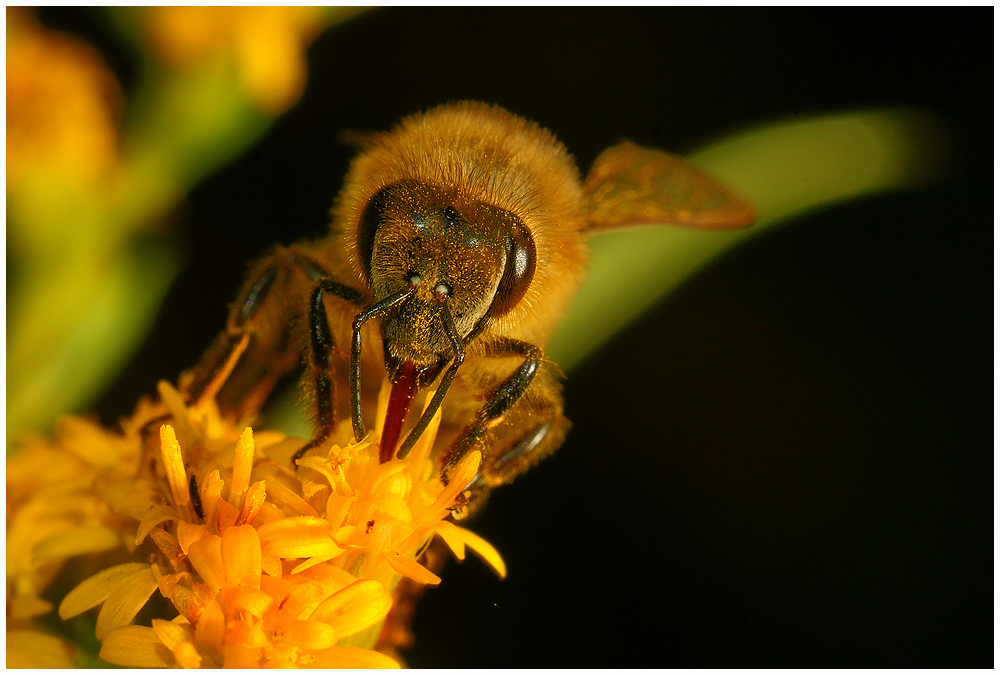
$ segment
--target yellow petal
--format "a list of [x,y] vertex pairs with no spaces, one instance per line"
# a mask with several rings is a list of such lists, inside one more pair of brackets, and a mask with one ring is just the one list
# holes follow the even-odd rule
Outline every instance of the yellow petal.
[[225,617],[221,605],[214,600],[205,605],[201,616],[195,629],[195,642],[205,648],[219,648],[223,643],[225,632]]
[[161,528],[155,528],[149,532],[149,536],[164,555],[169,559],[178,564],[182,563],[184,555],[176,539]]
[[241,619],[233,622],[227,634],[227,643],[241,644],[241,645],[252,648],[258,648],[266,646],[268,642],[259,623],[246,619]]
[[404,499],[396,495],[387,495],[379,500],[378,507],[383,514],[388,516],[403,523],[409,524],[413,522],[412,514],[408,504]]
[[481,462],[481,454],[478,450],[470,453],[460,461],[452,473],[450,481],[428,510],[429,513],[435,513],[447,509],[452,506],[457,497],[475,478]]
[[456,466],[449,483],[449,489],[453,485],[460,486],[456,493],[456,495],[464,490],[477,476],[481,463],[481,454],[478,450],[470,453]]
[[343,550],[334,545],[330,553],[311,557],[301,563],[291,570],[291,574],[298,574],[307,569],[321,563],[326,562],[338,556],[343,553]]
[[349,572],[339,567],[332,565],[319,565],[303,572],[300,576],[314,580],[321,584],[326,591],[326,595],[331,595],[340,590],[357,581],[357,578]]
[[255,447],[265,450],[269,447],[285,440],[286,436],[284,433],[277,430],[265,429],[267,430],[259,430],[254,432]]
[[230,527],[222,536],[222,556],[227,585],[242,585],[254,588],[260,588],[261,564],[261,544],[256,530],[250,525]]
[[161,452],[165,471],[173,498],[174,506],[184,506],[189,502],[190,498],[188,482],[185,470],[180,446],[172,426],[166,424],[160,427]]
[[166,505],[159,505],[153,507],[142,519],[139,524],[136,537],[136,546],[140,545],[152,529],[158,525],[169,520],[177,520],[176,510],[172,506]]
[[312,614],[310,619],[330,624],[342,636],[354,634],[376,623],[386,616],[392,604],[391,594],[376,580],[360,580],[349,585],[323,601]]
[[159,505],[161,496],[158,490],[148,483],[137,483],[132,477],[121,477],[111,481],[106,489],[101,490],[101,498],[115,511],[131,519],[141,521],[155,506]]
[[232,623],[227,632],[223,653],[223,668],[255,668],[259,667],[262,655],[262,648],[268,643],[260,625],[256,625],[246,620],[239,620]]
[[154,634],[157,638],[167,649],[172,650],[184,642],[190,641],[193,636],[193,627],[189,624],[181,623],[159,619],[153,619],[151,623]]
[[464,560],[465,556],[465,547],[464,540],[461,535],[457,532],[458,528],[452,523],[448,521],[439,521],[434,527],[435,532],[439,535],[454,555],[459,561]]
[[181,519],[177,524],[177,541],[183,552],[187,554],[192,544],[206,536],[212,536],[207,526],[202,524],[193,524]]
[[327,501],[326,518],[334,527],[340,527],[345,521],[348,513],[354,502],[354,499],[334,493],[329,496]]
[[48,613],[53,607],[52,603],[33,594],[16,596],[11,597],[8,590],[7,611],[7,617],[8,621],[15,620],[23,620],[28,619]]
[[[296,464],[301,468],[311,469],[322,475],[327,481],[331,487],[336,488],[338,480],[330,469],[329,460],[327,457],[315,456],[306,456],[296,460]],[[301,447],[301,443],[297,443],[297,447]]]
[[96,606],[108,598],[119,582],[139,572],[150,569],[150,565],[146,563],[127,563],[106,569],[88,578],[67,594],[61,603],[59,609],[59,614],[62,619],[68,619]]
[[387,377],[382,383],[377,401],[375,429],[383,429],[388,410],[388,406],[391,393],[392,384]]
[[266,498],[266,487],[264,481],[258,481],[251,486],[245,493],[241,510],[235,524],[239,525],[252,523],[255,519]]
[[216,510],[215,523],[216,531],[223,532],[235,525],[239,515],[238,510],[227,502],[220,499],[217,505]]
[[364,546],[367,540],[364,532],[359,527],[352,525],[349,525],[338,528],[334,536],[334,540],[341,546],[346,548],[351,547],[357,547]]
[[[185,439],[193,438],[196,433],[191,423],[188,408],[183,396],[172,384],[162,379],[156,386],[162,403],[167,407],[176,429],[171,428],[176,434]],[[162,439],[162,425],[160,429]]]
[[320,583],[313,581],[308,581],[304,583],[298,583],[279,599],[280,612],[294,619],[306,619],[330,593]]
[[151,570],[147,567],[119,581],[103,605],[97,619],[95,631],[96,636],[100,641],[112,630],[129,624],[138,612],[146,603],[158,586],[157,582]]
[[284,633],[284,639],[293,644],[299,649],[325,649],[334,645],[340,637],[329,624],[318,621],[310,621],[292,620],[285,624]]
[[131,667],[168,667],[174,664],[171,652],[156,637],[152,628],[143,626],[125,626],[112,631],[103,639],[99,656],[107,662],[117,665]]
[[313,662],[307,665],[311,668],[366,669],[397,669],[401,666],[393,659],[376,651],[349,646],[334,646],[316,654]]
[[402,461],[392,461],[383,464],[379,467],[377,476],[370,489],[370,495],[374,498],[381,500],[391,495],[406,498],[412,488],[412,477],[407,463]]
[[293,584],[292,578],[277,578],[273,576],[262,576],[261,581],[261,590],[277,600],[282,601],[295,586],[295,583],[300,583],[304,580],[295,577]]
[[37,561],[45,561],[61,559],[83,554],[105,551],[122,545],[122,539],[120,535],[106,527],[98,526],[91,527],[77,527],[61,531],[39,543],[32,551],[33,555]]
[[317,511],[300,496],[274,476],[264,476],[263,479],[266,485],[267,492],[274,502],[291,510],[304,515],[309,516],[318,517]]
[[251,427],[246,427],[241,435],[235,449],[232,483],[230,489],[229,503],[238,508],[241,504],[242,498],[248,487],[255,449]]
[[72,659],[73,649],[57,638],[37,631],[21,630],[11,630],[6,632],[6,668],[11,669],[42,668],[46,669],[57,668],[69,669],[73,667]]
[[265,551],[262,553],[261,564],[262,572],[272,577],[281,577],[283,572],[281,559]]
[[[265,448],[261,443],[258,447],[262,448],[261,452],[269,459],[279,466],[289,466],[292,462],[292,456],[305,445],[306,441],[296,437],[289,437],[278,443],[273,444]],[[301,462],[299,459],[296,463]]]
[[59,419],[59,434],[65,439],[63,445],[67,450],[89,463],[103,468],[118,464],[126,453],[127,445],[121,436],[109,432],[94,423],[84,419],[70,416]]
[[314,539],[299,541],[292,539],[283,539],[270,542],[264,545],[266,552],[277,557],[289,559],[322,557],[325,561],[340,555],[343,551],[330,537],[323,539]]
[[201,607],[205,603],[201,593],[196,594],[193,588],[194,582],[191,573],[185,572],[176,574],[162,575],[158,572],[158,567],[154,564],[152,568],[157,577],[161,595],[169,600],[188,621],[196,620]]
[[205,479],[200,487],[204,518],[204,522],[210,524],[217,523],[217,511],[221,498],[221,494],[225,484],[220,475],[219,470],[213,470]]
[[332,526],[327,520],[318,517],[298,516],[274,521],[261,525],[258,531],[261,540],[266,542],[284,538],[294,537],[315,538],[328,536],[332,530]]
[[437,585],[441,583],[441,579],[425,567],[409,557],[401,555],[392,551],[386,551],[386,559],[390,567],[397,572],[419,583],[427,585]]
[[469,530],[456,526],[455,528],[464,541],[465,545],[473,551],[473,553],[494,570],[494,571],[501,579],[505,578],[507,572],[505,564],[502,558],[496,549],[484,539]]
[[173,651],[174,658],[180,667],[186,669],[195,669],[203,667],[203,660],[193,644],[189,642],[184,642],[177,646]]
[[[235,586],[223,589],[217,597],[219,603],[225,614],[230,616],[237,614],[245,618],[249,616],[260,618],[274,603],[274,598],[263,591],[245,586]],[[263,646],[267,642],[265,641],[256,646]]]
[[[439,408],[421,436],[416,442],[406,460],[410,465],[418,479],[425,480],[429,478],[434,469],[433,463],[428,461],[435,441],[442,417],[442,408]],[[434,392],[428,392],[425,407],[432,400]]]
[[191,564],[204,582],[210,586],[217,593],[224,585],[226,579],[222,556],[222,539],[214,535],[207,535],[191,545],[188,554]]

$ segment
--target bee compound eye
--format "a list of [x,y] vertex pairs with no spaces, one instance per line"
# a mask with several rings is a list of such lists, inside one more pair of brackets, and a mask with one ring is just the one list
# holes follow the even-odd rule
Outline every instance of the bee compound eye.
[[506,245],[506,265],[493,302],[488,312],[491,316],[498,317],[510,312],[522,299],[532,282],[536,265],[536,251],[530,231],[518,220],[508,234]]

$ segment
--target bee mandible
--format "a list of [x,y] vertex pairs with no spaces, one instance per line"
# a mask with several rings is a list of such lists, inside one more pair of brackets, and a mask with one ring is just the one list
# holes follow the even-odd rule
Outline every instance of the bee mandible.
[[[443,477],[472,449],[481,450],[483,460],[473,488],[485,495],[560,446],[570,425],[565,416],[558,369],[542,352],[586,270],[588,235],[600,230],[644,223],[670,223],[710,229],[740,228],[753,222],[754,209],[711,177],[671,154],[625,142],[603,152],[583,182],[573,159],[550,132],[499,107],[476,102],[446,104],[404,119],[394,130],[370,137],[351,165],[334,208],[329,237],[279,247],[252,268],[222,332],[194,370],[186,392],[193,398],[212,393],[223,409],[238,415],[257,412],[281,377],[305,363],[305,388],[316,417],[316,436],[296,453],[295,460],[330,437],[338,420],[337,369],[348,344],[349,411],[356,440],[364,437],[363,392],[386,374],[391,384],[388,409],[380,439],[380,461],[405,457],[440,407],[444,426],[453,430],[435,445]],[[414,400],[436,384],[432,398],[404,437]]]

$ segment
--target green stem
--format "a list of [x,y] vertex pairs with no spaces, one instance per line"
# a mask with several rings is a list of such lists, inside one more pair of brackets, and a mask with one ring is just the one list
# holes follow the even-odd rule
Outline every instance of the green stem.
[[849,112],[773,124],[732,136],[695,153],[689,159],[718,177],[756,205],[758,222],[749,229],[727,232],[709,232],[675,227],[647,226],[600,233],[590,240],[592,257],[587,276],[564,321],[548,347],[547,354],[568,371],[698,269],[734,245],[804,213],[845,200],[890,190],[919,187],[934,177],[941,166],[943,133],[932,118],[916,111],[887,109]]

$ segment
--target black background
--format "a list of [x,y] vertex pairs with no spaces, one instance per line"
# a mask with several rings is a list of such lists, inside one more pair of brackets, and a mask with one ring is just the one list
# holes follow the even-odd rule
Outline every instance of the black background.
[[[566,384],[567,413],[576,425],[557,455],[495,495],[473,527],[505,555],[510,577],[499,583],[477,559],[447,566],[441,587],[428,592],[417,613],[410,665],[427,667],[992,666],[992,117],[992,22],[990,9],[638,9],[515,9],[398,9],[366,14],[322,35],[309,50],[310,80],[304,98],[248,155],[207,180],[190,195],[180,215],[187,262],[142,350],[96,407],[107,421],[130,411],[137,397],[192,364],[219,328],[245,267],[271,243],[319,234],[352,152],[335,138],[339,129],[384,130],[404,115],[448,100],[472,98],[496,102],[555,131],[585,168],[602,149],[623,137],[682,153],[747,125],[863,106],[903,105],[935,110],[951,126],[957,162],[944,182],[926,191],[881,196],[830,208],[760,236],[711,265],[572,373]],[[75,29],[103,44],[127,85],[133,78],[126,52],[88,11],[47,10],[42,17],[52,25]]]

